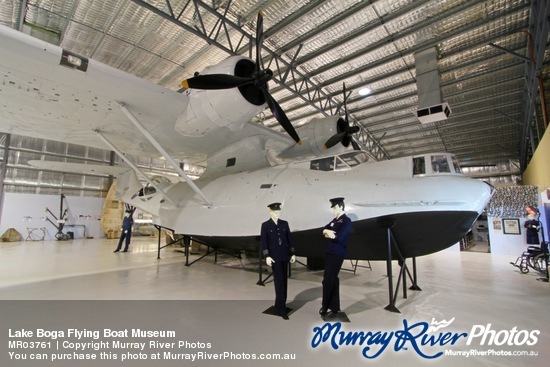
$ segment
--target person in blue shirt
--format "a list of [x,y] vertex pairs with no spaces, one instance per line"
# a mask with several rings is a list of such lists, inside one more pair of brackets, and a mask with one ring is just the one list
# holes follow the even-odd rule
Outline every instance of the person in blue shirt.
[[336,317],[340,311],[339,280],[338,275],[346,255],[347,245],[347,241],[351,228],[351,221],[344,212],[345,206],[343,197],[330,199],[331,206],[331,210],[335,217],[331,222],[324,227],[323,232],[323,236],[329,240],[325,249],[325,264],[324,275],[322,283],[323,289],[322,306],[318,313],[324,317]]
[[288,263],[295,263],[295,250],[291,238],[289,225],[287,221],[279,219],[281,208],[281,203],[273,203],[268,206],[270,210],[270,219],[261,225],[261,231],[260,240],[262,253],[268,266],[272,267],[272,271],[274,279],[275,295],[275,309],[279,316],[286,320],[289,319],[286,308],[288,275]]
[[116,253],[120,251],[122,246],[123,241],[125,240],[125,249],[121,252],[127,252],[131,239],[132,230],[133,222],[133,210],[126,210],[121,230],[121,235],[116,249],[114,252]]

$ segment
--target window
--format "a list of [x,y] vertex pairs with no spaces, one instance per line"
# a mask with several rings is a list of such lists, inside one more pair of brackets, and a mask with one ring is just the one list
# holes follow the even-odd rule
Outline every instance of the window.
[[461,169],[458,161],[455,155],[452,156],[452,161],[455,171],[455,173],[463,173]]
[[327,157],[329,158],[324,158],[313,160],[312,160],[310,164],[310,168],[311,170],[332,171],[334,168],[334,157]]
[[339,159],[340,157],[350,168],[368,161],[368,156],[365,152],[359,151],[356,151],[347,153],[339,155]]
[[432,172],[435,173],[450,173],[450,167],[448,163],[446,155],[433,155],[432,157],[431,155]]
[[417,158],[413,158],[413,175],[418,175],[427,173],[426,172],[425,165],[425,161],[424,157],[415,157]]
[[335,170],[348,170],[349,168],[349,167],[340,157],[336,156],[335,159]]
[[226,167],[231,167],[235,165],[236,163],[236,158],[229,158],[231,159],[227,159]]

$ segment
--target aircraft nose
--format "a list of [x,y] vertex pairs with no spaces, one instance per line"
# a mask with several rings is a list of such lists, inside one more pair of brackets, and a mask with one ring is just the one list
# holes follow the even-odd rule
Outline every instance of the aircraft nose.
[[481,213],[485,208],[489,202],[495,190],[494,186],[484,181],[482,181],[478,183],[479,190],[478,188],[477,192],[478,200],[477,199],[476,205],[475,205],[478,212]]
[[490,182],[483,181],[484,183],[490,187],[490,192],[491,196],[494,194],[495,190],[496,190],[494,186],[489,183]]

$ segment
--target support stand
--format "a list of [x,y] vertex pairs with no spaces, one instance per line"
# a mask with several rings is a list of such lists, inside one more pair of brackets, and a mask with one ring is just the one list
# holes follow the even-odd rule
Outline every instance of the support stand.
[[179,239],[174,240],[168,243],[161,247],[161,230],[164,228],[174,232],[173,230],[165,227],[160,226],[155,224],[154,227],[159,231],[158,240],[158,250],[157,259],[160,259],[160,250],[166,247],[177,243],[182,242],[184,248],[184,252],[186,260],[185,262],[185,266],[190,266],[208,256],[214,252],[215,258],[214,262],[217,263],[217,256],[218,252],[241,259],[241,255],[234,255],[212,247],[205,243],[194,239],[194,241],[203,245],[207,246],[208,249],[206,254],[205,254],[191,262],[189,258],[191,253],[190,252],[191,237],[186,235]]
[[356,274],[357,267],[358,268],[370,269],[372,272],[372,267],[369,260],[365,260],[367,261],[367,265],[360,265],[358,264],[359,260],[352,260],[350,259],[351,266],[352,268],[351,269],[341,268],[341,270],[353,272],[353,274]]
[[[160,253],[161,249],[171,245],[182,241],[182,239],[177,239],[163,246],[161,246],[161,231],[163,227],[155,224],[154,226],[158,231],[158,248],[157,259],[161,260]],[[172,232],[174,231],[170,229]]]
[[[186,266],[190,266],[199,261],[212,254],[214,254],[214,263],[217,263],[217,259],[218,253],[220,253],[242,260],[241,254],[235,255],[224,251],[217,248],[213,247],[206,243],[198,240],[194,237],[193,241],[205,246],[207,246],[207,253],[203,255],[191,262],[189,262],[189,257],[190,253],[189,249],[191,240],[192,238],[188,236],[184,236],[184,238],[189,238],[184,243],[186,247]],[[242,261],[241,264],[242,266]]]
[[186,253],[186,262],[185,266],[189,267],[195,263],[199,261],[213,253],[214,253],[215,257],[215,264],[217,261],[217,250],[212,250],[211,247],[207,246],[207,253],[203,255],[191,262],[189,262],[189,256],[190,252],[187,248]]
[[[407,299],[406,274],[413,284],[409,289],[419,291],[421,290],[417,283],[416,261],[413,257],[413,272],[414,276],[411,276],[404,257],[403,257],[399,247],[394,237],[391,229],[395,223],[395,219],[388,217],[380,218],[378,223],[382,228],[386,228],[387,232],[387,272],[388,280],[389,302],[385,309],[391,312],[400,313],[399,309],[395,305],[396,300],[401,281],[403,281],[403,298]],[[395,251],[395,254],[398,260],[400,267],[399,275],[397,280],[397,284],[394,292],[393,284],[392,263],[393,258],[392,247]]]
[[56,220],[55,224],[49,217],[46,217],[46,220],[56,227],[57,232],[54,237],[58,240],[67,240],[71,237],[67,234],[63,233],[63,229],[65,225],[66,221],[66,216],[68,209],[63,210],[63,202],[65,199],[65,195],[61,193],[60,203],[60,207],[59,218],[46,207],[46,211]]

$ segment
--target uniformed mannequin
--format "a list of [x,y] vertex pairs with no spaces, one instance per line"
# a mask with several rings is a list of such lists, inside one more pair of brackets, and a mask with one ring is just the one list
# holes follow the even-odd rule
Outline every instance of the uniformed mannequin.
[[530,219],[525,222],[524,226],[526,229],[526,240],[527,244],[532,245],[536,245],[540,244],[538,232],[540,231],[541,224],[537,217],[538,215],[538,210],[532,206],[529,206],[525,208],[528,213],[528,219]]
[[281,207],[281,203],[273,203],[268,205],[269,209],[270,219],[262,224],[260,237],[262,253],[266,260],[266,264],[272,268],[275,290],[275,308],[278,314],[284,319],[288,319],[286,306],[287,294],[288,262],[295,263],[294,248],[291,239],[289,225],[287,221],[279,219]]
[[344,212],[345,205],[344,198],[339,197],[330,199],[331,206],[331,210],[335,217],[331,222],[324,227],[323,236],[329,240],[326,246],[325,253],[325,265],[323,281],[323,289],[322,306],[319,312],[321,316],[334,317],[340,312],[339,281],[338,275],[344,259],[346,255],[347,243],[347,239],[351,229],[351,221]]
[[130,210],[126,210],[121,231],[121,235],[116,250],[113,252],[119,252],[122,246],[123,241],[125,240],[125,247],[123,252],[127,252],[131,239],[131,235],[133,223],[133,219],[132,214],[134,213]]

